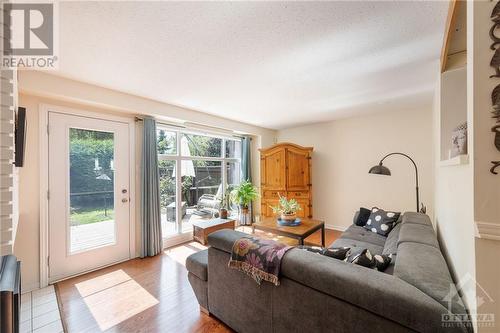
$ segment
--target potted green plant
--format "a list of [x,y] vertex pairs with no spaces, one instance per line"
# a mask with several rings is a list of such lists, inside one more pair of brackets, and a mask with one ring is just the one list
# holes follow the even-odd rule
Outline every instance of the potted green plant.
[[219,217],[222,219],[227,219],[228,215],[228,211],[230,206],[230,191],[228,187],[225,188],[224,194],[222,198],[221,205],[219,211]]
[[253,200],[255,200],[259,196],[257,188],[249,181],[243,181],[231,191],[231,200],[234,204],[238,205],[241,210],[241,213],[247,216],[248,212],[249,206]]
[[296,215],[297,211],[301,210],[301,208],[297,201],[293,198],[289,200],[286,197],[282,196],[278,193],[279,197],[279,201],[277,206],[270,206],[273,211],[275,215],[280,215],[281,220],[289,222],[295,221],[297,217]]

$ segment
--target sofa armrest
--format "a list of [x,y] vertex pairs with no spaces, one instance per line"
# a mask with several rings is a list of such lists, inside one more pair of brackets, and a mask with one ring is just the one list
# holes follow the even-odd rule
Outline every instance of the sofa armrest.
[[235,241],[244,236],[248,236],[248,234],[241,232],[229,229],[223,229],[212,233],[208,235],[207,239],[209,245],[220,250],[230,253],[232,252],[232,248]]
[[[448,313],[447,309],[430,297],[415,287],[396,277],[357,265],[297,249],[291,249],[284,257],[281,264],[281,272],[282,276],[329,295],[337,298],[398,323],[416,331],[442,331],[442,314]],[[457,327],[447,329],[446,332],[466,332],[465,328],[458,325]]]

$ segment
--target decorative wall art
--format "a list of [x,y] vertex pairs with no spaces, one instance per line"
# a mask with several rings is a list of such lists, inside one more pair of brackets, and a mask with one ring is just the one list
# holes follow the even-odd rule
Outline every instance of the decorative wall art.
[[489,76],[490,78],[497,77],[497,78],[500,77],[500,48],[498,49],[496,49],[494,54],[490,62],[490,66],[494,68],[496,73]]
[[494,142],[497,149],[498,150],[500,151],[500,125],[497,125],[492,128],[492,132],[495,132],[495,140]]
[[[495,73],[490,76],[490,78],[500,78],[500,47],[496,48],[500,43],[500,38],[495,34],[500,28],[500,1],[498,1],[493,9],[490,17],[493,23],[492,27],[490,28],[489,35],[493,42],[490,46],[490,50],[496,50],[490,62],[490,66],[494,68]],[[500,84],[493,89],[491,94],[492,108],[492,117],[495,121],[496,125],[492,127],[491,131],[494,132],[494,144],[498,151],[500,151]],[[490,172],[495,175],[499,173],[495,169],[500,167],[500,161],[491,161],[492,165]]]
[[495,31],[497,27],[500,27],[500,2],[497,2],[497,3],[494,8],[491,15],[491,19],[494,23],[494,24],[490,29],[490,37],[493,41],[492,45],[490,47],[491,50],[495,50],[498,43],[499,45],[500,43],[500,37],[495,36]]

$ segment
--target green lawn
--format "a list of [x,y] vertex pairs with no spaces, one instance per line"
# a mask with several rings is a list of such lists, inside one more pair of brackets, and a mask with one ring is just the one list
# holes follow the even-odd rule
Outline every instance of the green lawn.
[[89,224],[114,219],[114,209],[106,209],[106,215],[104,209],[100,208],[85,208],[83,209],[77,209],[71,212],[70,217],[71,225],[74,226],[78,225]]

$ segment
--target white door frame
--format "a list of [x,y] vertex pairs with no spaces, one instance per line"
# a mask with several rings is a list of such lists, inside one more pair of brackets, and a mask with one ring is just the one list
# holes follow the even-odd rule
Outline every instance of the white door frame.
[[124,117],[112,115],[105,113],[94,112],[73,108],[41,103],[39,106],[39,147],[40,193],[39,192],[40,203],[40,288],[46,287],[49,282],[49,242],[48,236],[49,232],[48,199],[48,176],[49,172],[48,157],[48,119],[49,111],[66,114],[113,121],[117,121],[129,124],[129,153],[130,159],[129,164],[130,168],[129,177],[130,190],[129,221],[129,256],[128,260],[136,257],[135,241],[136,207],[135,200],[136,198],[135,183],[135,123],[134,118]]

